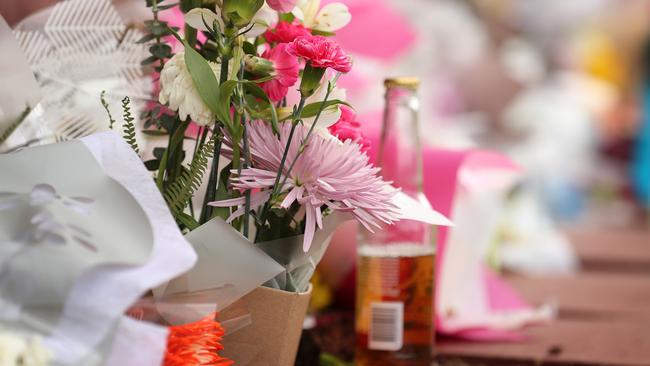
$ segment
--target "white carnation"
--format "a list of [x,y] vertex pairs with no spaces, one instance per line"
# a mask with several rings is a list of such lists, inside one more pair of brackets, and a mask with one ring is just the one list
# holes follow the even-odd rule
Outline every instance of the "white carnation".
[[35,336],[29,337],[24,337],[16,334],[5,332],[0,333],[0,366],[44,366],[48,365],[51,358],[51,353],[42,345],[40,337]]
[[[168,105],[170,109],[177,111],[181,119],[185,120],[189,117],[196,123],[201,126],[212,125],[215,123],[215,116],[209,108],[204,102],[195,86],[190,74],[185,63],[184,52],[179,52],[170,59],[164,66],[160,75],[160,81],[161,89],[159,95],[159,99],[160,103]],[[219,64],[212,62],[208,62],[217,79],[219,79],[220,72],[220,68]]]

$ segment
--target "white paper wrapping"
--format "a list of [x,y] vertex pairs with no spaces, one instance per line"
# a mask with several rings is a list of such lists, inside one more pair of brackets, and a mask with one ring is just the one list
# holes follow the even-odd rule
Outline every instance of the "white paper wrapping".
[[[29,240],[24,244],[39,243],[23,258],[31,260],[34,276],[55,264],[47,254],[63,250],[72,253],[70,266],[62,266],[60,261],[50,277],[33,277],[28,271],[18,271],[21,263],[5,251],[0,251],[0,266],[6,275],[0,288],[5,297],[0,303],[3,321],[18,329],[27,329],[45,335],[44,345],[54,354],[54,365],[101,365],[111,352],[111,359],[123,366],[143,366],[142,360],[161,359],[167,337],[165,328],[123,319],[124,312],[148,290],[190,269],[196,261],[196,254],[180,232],[156,186],[138,156],[119,136],[113,133],[103,133],[68,143],[70,149],[60,144],[30,148],[23,153],[0,156],[0,164],[29,168],[13,169],[11,179],[0,180],[0,186],[18,191],[21,206],[15,205],[15,193],[4,193],[0,202],[10,209],[2,211],[3,217],[13,220],[13,214],[20,223],[36,212],[49,212],[68,226],[77,225],[96,240],[97,248],[83,253],[67,233],[62,244]],[[93,214],[78,217],[62,209],[76,190],[86,193],[102,192],[107,196],[87,197],[95,203]],[[9,227],[0,236],[8,239],[8,244],[16,245],[20,227]],[[124,357],[133,353],[136,343],[127,340],[138,337],[150,346],[142,348],[136,357]],[[32,206],[30,202],[43,193],[53,202],[47,206]],[[81,161],[99,165],[97,169],[81,169]],[[79,273],[78,260],[88,262],[91,266]],[[29,188],[50,184],[51,190]],[[28,286],[36,278],[40,281],[37,287]],[[57,188],[55,199],[49,192]],[[16,182],[24,182],[24,189]],[[67,164],[65,173],[61,164]],[[74,223],[75,216],[81,219]]]

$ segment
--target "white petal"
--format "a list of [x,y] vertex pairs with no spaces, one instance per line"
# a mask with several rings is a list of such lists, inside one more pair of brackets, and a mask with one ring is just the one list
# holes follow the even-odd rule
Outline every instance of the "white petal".
[[322,31],[333,32],[345,27],[351,20],[351,15],[346,5],[339,3],[331,3],[322,8],[318,14],[312,27],[313,29]]
[[270,27],[278,22],[279,18],[277,12],[264,3],[264,4],[252,19],[253,27],[246,35],[246,37],[256,37],[262,34]]
[[223,21],[220,16],[216,13],[208,9],[204,8],[196,8],[189,11],[185,16],[185,23],[195,29],[204,31],[208,31],[205,25],[206,24],[212,28],[215,21],[219,24],[222,30],[224,26]]
[[[317,123],[316,129],[325,129],[334,124],[340,119],[341,113],[339,104],[334,106],[330,106],[324,109]],[[325,98],[325,95],[327,91],[327,83],[324,82],[315,92],[315,93],[306,100],[307,104],[322,102]],[[328,101],[337,100],[346,101],[346,90],[343,88],[334,87],[334,88],[328,97]],[[311,125],[315,121],[315,117],[310,117],[303,120],[304,125]]]
[[303,12],[299,6],[296,6],[292,11],[291,13],[293,14],[295,18],[302,22],[304,22],[305,16]]
[[303,22],[306,27],[310,29],[313,25],[317,15],[320,8],[320,0],[300,0],[297,5],[293,12],[294,16]]

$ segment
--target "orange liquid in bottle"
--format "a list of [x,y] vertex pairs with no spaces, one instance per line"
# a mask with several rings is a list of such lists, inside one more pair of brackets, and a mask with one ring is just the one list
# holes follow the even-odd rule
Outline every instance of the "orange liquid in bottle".
[[368,366],[394,365],[401,366],[431,365],[432,360],[433,328],[433,281],[435,257],[434,247],[420,244],[396,243],[385,245],[363,245],[359,247],[357,286],[356,317],[356,345],[355,366]]

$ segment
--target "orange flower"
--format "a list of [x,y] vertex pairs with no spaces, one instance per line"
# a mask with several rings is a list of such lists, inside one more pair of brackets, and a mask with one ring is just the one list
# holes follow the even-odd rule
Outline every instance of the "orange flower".
[[223,327],[215,319],[215,313],[194,323],[169,327],[170,333],[168,337],[167,349],[163,366],[226,366],[233,365],[235,361],[219,356],[217,352],[224,348],[220,343],[225,333]]

